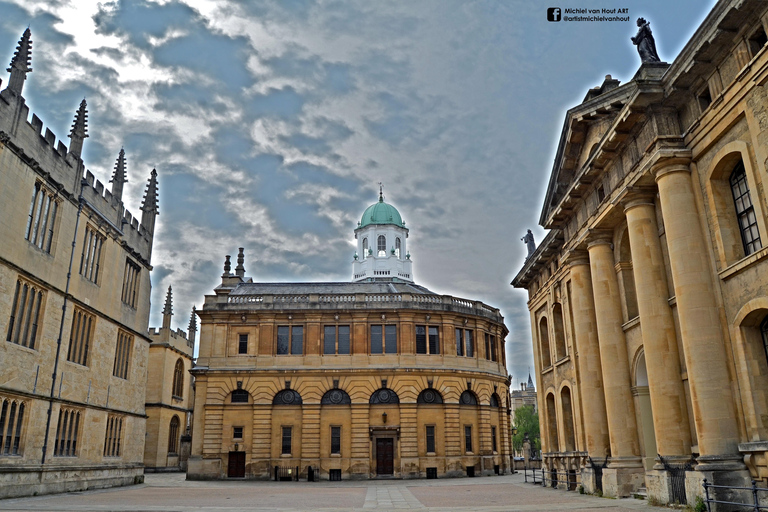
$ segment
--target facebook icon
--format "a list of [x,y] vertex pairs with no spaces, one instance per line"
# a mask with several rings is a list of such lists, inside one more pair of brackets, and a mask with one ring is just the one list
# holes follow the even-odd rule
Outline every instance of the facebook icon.
[[548,21],[553,22],[557,22],[561,21],[561,9],[556,7],[552,7],[547,9],[547,17]]

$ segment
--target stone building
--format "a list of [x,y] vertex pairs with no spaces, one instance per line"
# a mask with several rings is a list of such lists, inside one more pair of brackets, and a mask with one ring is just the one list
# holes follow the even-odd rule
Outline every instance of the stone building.
[[513,389],[510,393],[510,413],[514,419],[514,413],[517,408],[524,406],[529,406],[533,407],[534,411],[538,413],[538,407],[536,390],[531,375],[529,374],[527,383],[521,382],[520,385],[520,389]]
[[151,256],[155,221],[158,212],[156,171],[152,170],[141,209],[141,219],[134,217],[125,209],[122,198],[126,175],[124,152],[120,151],[109,191],[85,168],[80,154],[87,134],[87,113],[85,100],[79,105],[71,131],[69,147],[60,142],[35,114],[30,117],[22,92],[31,61],[31,33],[26,29],[11,61],[9,85],[0,92],[0,330],[5,339],[0,345],[0,497],[15,496],[131,484],[142,479],[145,425],[144,400],[149,342],[147,331],[149,312]]
[[228,256],[221,282],[198,313],[201,319],[199,355],[192,373],[196,380],[192,453],[187,472],[188,479],[211,479],[240,477],[266,479],[296,471],[306,478],[309,466],[322,479],[364,479],[378,477],[416,478],[504,473],[510,471],[509,378],[506,370],[504,340],[508,331],[498,310],[480,302],[433,293],[413,282],[410,255],[405,247],[408,231],[397,209],[380,199],[366,210],[355,232],[357,247],[353,263],[354,282],[260,283],[245,277],[243,249],[233,275]]
[[189,372],[193,365],[193,355],[196,330],[196,318],[194,308],[190,320],[188,334],[180,329],[171,330],[171,318],[173,314],[172,290],[169,286],[163,311],[163,323],[160,329],[149,329],[149,337],[151,341],[147,366],[147,380],[145,409],[147,417],[146,438],[144,450],[144,463],[146,472],[163,471],[185,471],[191,447],[191,416],[194,399],[193,381]]
[[754,0],[718,2],[672,64],[644,63],[630,82],[622,85],[609,77],[567,112],[539,223],[550,232],[513,281],[513,286],[528,289],[546,468],[580,473],[586,489],[624,497],[643,487],[659,502],[689,501],[703,493],[702,480],[725,485],[749,484],[750,479],[768,481],[768,452],[768,250],[761,241],[767,238],[766,166],[768,134],[768,37],[768,3]]

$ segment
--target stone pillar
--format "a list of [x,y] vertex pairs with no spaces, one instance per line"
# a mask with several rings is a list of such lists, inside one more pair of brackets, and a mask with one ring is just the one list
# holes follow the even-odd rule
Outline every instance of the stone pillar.
[[693,186],[687,160],[669,159],[656,165],[654,169],[663,215],[681,333],[690,387],[692,406],[697,433],[699,454],[697,471],[707,473],[715,484],[738,478],[745,466],[738,451],[739,431],[734,407],[722,328],[720,324],[720,312],[715,299],[715,288],[712,278],[712,269],[708,256],[709,250],[703,234],[694,197]]
[[[682,382],[674,320],[668,302],[668,287],[654,204],[650,196],[630,200],[625,207],[642,335],[658,453],[665,457],[675,457],[682,458],[681,462],[690,459],[691,443],[685,394]],[[662,469],[659,462],[656,469]]]
[[[580,250],[571,254],[568,260],[570,267],[571,287],[571,303],[575,341],[579,355],[578,360],[580,379],[581,401],[583,409],[583,424],[586,440],[586,450],[594,462],[601,465],[610,454],[610,445],[603,380],[597,331],[597,324],[588,253]],[[597,489],[594,473],[590,464],[582,469],[582,480],[588,493],[594,493]]]
[[618,285],[609,233],[602,233],[589,241],[588,248],[598,337],[611,451],[608,467],[603,472],[603,490],[607,496],[627,497],[644,485],[644,480],[631,387],[629,366],[625,336],[622,328],[623,320]]

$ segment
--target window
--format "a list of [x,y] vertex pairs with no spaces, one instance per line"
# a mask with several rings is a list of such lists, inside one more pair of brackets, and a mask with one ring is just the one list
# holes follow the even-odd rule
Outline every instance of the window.
[[438,327],[434,326],[420,326],[416,325],[416,354],[439,354],[439,335]]
[[290,353],[292,355],[303,355],[303,326],[278,326],[277,341],[277,355],[286,355]]
[[8,328],[7,341],[33,349],[35,348],[35,344],[38,327],[40,320],[40,314],[43,297],[43,292],[37,287],[31,284],[21,280],[17,280]]
[[238,354],[247,354],[248,352],[248,334],[239,334],[238,350]]
[[248,403],[249,393],[245,390],[241,389],[237,389],[232,391],[231,396],[231,403]]
[[766,356],[768,359],[768,315],[763,319],[760,325],[760,329],[764,346],[766,352]]
[[350,354],[350,326],[346,325],[339,326],[331,325],[326,325],[324,328],[324,354]]
[[242,439],[243,437],[243,427],[241,426],[236,426],[234,427],[233,428],[233,439]]
[[747,182],[744,164],[740,161],[731,174],[729,180],[734,200],[745,256],[754,253],[762,247],[757,224],[756,216]]
[[363,251],[363,258],[367,258],[369,250],[367,237],[365,238],[364,238],[362,243]]
[[113,376],[128,380],[128,371],[134,337],[122,331],[118,331],[118,335],[113,370]]
[[456,352],[457,356],[464,356],[465,349],[464,348],[463,332],[462,329],[457,328],[455,329],[456,345]]
[[491,432],[492,450],[494,453],[497,452],[497,431],[496,426],[491,426]]
[[75,308],[73,316],[67,360],[87,367],[91,339],[95,322],[95,317],[78,308]]
[[341,426],[331,426],[331,454],[341,454]]
[[47,190],[39,183],[37,183],[34,190],[29,212],[28,220],[25,233],[25,239],[46,253],[50,253],[54,230],[54,226],[58,203],[53,194]]
[[20,448],[21,432],[24,418],[25,404],[20,401],[4,398],[0,407],[0,455],[20,455]]
[[398,236],[396,239],[395,248],[395,254],[397,258],[400,258],[401,254],[401,240]]
[[435,453],[435,426],[426,426],[426,449],[427,453]]
[[281,454],[286,455],[291,455],[292,431],[292,426],[282,426],[282,435]]
[[168,449],[168,454],[178,454],[179,438],[179,426],[180,422],[178,416],[174,415],[170,422],[169,428]]
[[378,253],[376,254],[380,257],[382,257],[386,256],[386,237],[383,235],[379,235],[377,241],[377,249]]
[[124,274],[124,279],[121,298],[122,302],[131,307],[136,309],[139,281],[140,267],[135,263],[129,259],[126,259],[126,262]]
[[172,389],[172,394],[173,398],[179,399],[183,399],[184,377],[184,366],[183,362],[180,357],[175,364]]
[[467,453],[471,453],[472,451],[472,426],[468,425],[464,427],[465,445],[465,452]]
[[61,408],[59,412],[59,416],[56,436],[54,444],[54,456],[77,456],[77,444],[79,427],[81,412],[77,410],[68,408]]
[[753,58],[762,48],[768,41],[768,38],[765,31],[761,25],[758,28],[749,39],[749,45],[751,54]]
[[473,331],[469,330],[465,330],[464,333],[466,345],[466,357],[474,357],[474,342]]
[[397,353],[397,325],[371,325],[371,336],[370,340],[371,346],[371,354],[383,354],[381,353],[393,354]]
[[121,441],[123,422],[123,418],[119,416],[108,415],[105,437],[104,451],[103,454],[106,457],[120,457],[121,453]]
[[90,225],[86,227],[79,273],[86,279],[98,285],[100,261],[100,255],[102,247],[104,241],[104,237],[96,232]]

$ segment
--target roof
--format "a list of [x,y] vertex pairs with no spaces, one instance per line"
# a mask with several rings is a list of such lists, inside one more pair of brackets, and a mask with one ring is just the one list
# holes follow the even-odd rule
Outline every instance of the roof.
[[324,294],[346,294],[363,293],[376,294],[405,293],[427,295],[439,295],[422,286],[411,283],[389,281],[359,282],[317,282],[295,283],[239,283],[229,295],[253,295],[257,294],[278,295]]
[[391,224],[401,227],[406,227],[397,209],[393,206],[383,201],[381,194],[378,202],[368,207],[363,214],[359,225],[358,229],[372,224],[376,225]]

